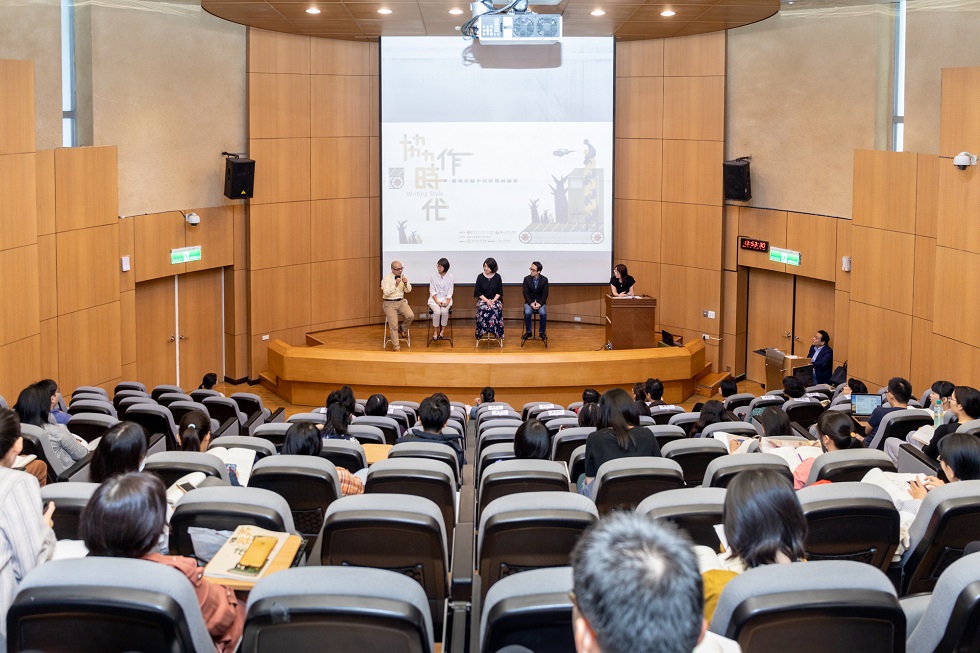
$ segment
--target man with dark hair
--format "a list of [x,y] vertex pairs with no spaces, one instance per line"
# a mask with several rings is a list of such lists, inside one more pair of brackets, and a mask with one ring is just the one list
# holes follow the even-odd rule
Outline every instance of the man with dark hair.
[[541,340],[547,340],[546,329],[546,304],[549,290],[547,277],[540,274],[543,266],[539,261],[533,261],[529,267],[530,274],[523,279],[523,293],[525,301],[524,312],[525,332],[521,340],[526,340],[532,337],[532,314],[536,312],[540,315],[540,328],[539,332]]
[[869,418],[865,429],[866,435],[862,440],[866,447],[873,440],[884,416],[891,412],[908,408],[908,403],[912,396],[912,387],[909,381],[900,377],[893,377],[888,383],[885,398],[888,404],[874,409]]
[[417,412],[421,428],[417,427],[407,431],[405,435],[398,439],[397,443],[408,442],[431,442],[448,445],[456,452],[459,467],[461,471],[465,463],[463,447],[459,437],[454,433],[442,433],[451,413],[449,400],[434,395],[423,399]]
[[824,330],[818,330],[812,339],[812,343],[809,349],[807,357],[811,359],[811,363],[813,370],[813,377],[816,384],[824,384],[829,383],[832,374],[833,362],[833,350],[829,347],[830,338],[829,334]]
[[617,512],[606,516],[580,539],[572,554],[573,580],[573,631],[577,653],[634,653],[644,651],[663,653],[690,653],[694,651],[739,651],[738,644],[707,632],[703,612],[703,585],[695,555],[687,538],[672,524],[632,513]]
[[719,387],[722,397],[726,399],[731,396],[738,393],[738,389],[736,381],[730,378],[722,380]]
[[799,399],[804,397],[805,393],[805,387],[798,377],[794,376],[787,376],[783,378],[783,391],[787,398],[792,399]]
[[658,379],[652,378],[648,378],[645,383],[645,388],[647,396],[647,405],[650,407],[666,405],[662,398],[663,398],[664,388],[663,383]]

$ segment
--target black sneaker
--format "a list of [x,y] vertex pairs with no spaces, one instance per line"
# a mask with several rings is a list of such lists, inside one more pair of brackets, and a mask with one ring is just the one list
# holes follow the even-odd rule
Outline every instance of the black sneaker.
[[543,333],[543,331],[540,335],[540,339],[543,341],[548,339],[546,333]]
[[533,334],[531,332],[527,332],[522,336],[522,340],[532,339],[533,338]]

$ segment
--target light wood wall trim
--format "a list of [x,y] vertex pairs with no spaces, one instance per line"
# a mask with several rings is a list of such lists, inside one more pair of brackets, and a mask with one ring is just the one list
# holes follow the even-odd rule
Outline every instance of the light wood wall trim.
[[311,141],[307,138],[279,138],[277,139],[249,139],[249,152],[252,159],[256,161],[256,172],[254,182],[254,195],[250,203],[253,207],[259,204],[310,200]]
[[339,199],[313,201],[310,219],[310,260],[315,262],[348,259],[367,259],[380,250],[379,246],[372,247],[372,234],[378,234],[380,222],[372,212],[372,201],[367,198],[340,198]]
[[250,333],[254,336],[268,334],[272,332],[299,327],[306,328],[311,322],[310,316],[311,306],[311,272],[309,264],[303,264],[250,271],[250,302],[251,325]]
[[259,73],[251,71],[248,75],[249,92],[248,101],[249,134],[252,139],[274,138],[308,138],[311,134],[311,121],[310,108],[311,88],[309,75]]
[[934,239],[937,235],[938,209],[939,205],[939,174],[941,161],[937,155],[917,154],[916,202],[916,234]]
[[311,75],[369,76],[378,74],[379,66],[378,60],[379,48],[379,43],[360,43],[352,41],[313,38],[311,46]]
[[0,59],[0,97],[3,101],[0,105],[0,155],[27,153],[35,151],[35,107],[34,62],[23,60],[8,60]]
[[917,155],[913,153],[856,150],[854,162],[853,217],[855,226],[870,227],[906,233],[915,233],[916,190],[916,175]]
[[307,37],[253,28],[249,28],[247,42],[247,64],[248,72],[310,74],[311,37]]
[[310,202],[291,202],[275,204],[253,206],[249,212],[248,227],[250,236],[249,267],[253,270],[309,263],[310,259]]
[[134,289],[120,293],[120,360],[123,365],[137,362],[136,334],[137,330],[136,317],[136,293]]
[[143,215],[135,218],[135,251],[131,264],[134,271],[136,283],[183,273],[186,271],[186,264],[171,265],[170,259],[171,249],[185,247],[185,218],[178,210],[163,213]]
[[664,76],[724,76],[726,72],[726,58],[727,32],[723,30],[704,34],[672,38],[664,40]]
[[[930,386],[937,378],[945,378],[945,372],[939,376],[932,376],[932,356],[933,322],[917,317],[913,317],[912,334],[912,343],[910,373],[909,380],[914,390],[918,391]],[[961,380],[956,380],[957,385],[962,384]]]
[[118,218],[118,193],[117,148],[113,146],[95,147],[63,148],[55,150],[55,204],[56,228],[58,232],[114,224]]
[[370,180],[369,175],[371,140],[367,137],[311,138],[311,198],[315,200],[356,197],[367,197],[370,193]]
[[897,376],[908,378],[911,370],[912,326],[912,316],[855,301],[852,293],[850,304],[849,349],[849,367],[877,387],[882,387],[891,378]]
[[880,307],[908,315],[912,314],[913,288],[911,274],[895,274],[894,270],[882,263],[889,261],[914,261],[914,234],[863,227],[855,224],[852,229],[853,267],[851,286],[851,301]]
[[786,240],[788,249],[801,252],[800,266],[790,270],[794,275],[834,282],[836,278],[837,262],[837,219],[809,214],[787,213],[787,225]]
[[[739,208],[739,219],[736,240],[740,237],[744,237],[768,241],[771,247],[786,248],[787,218],[787,212],[765,209],[757,209],[743,206]],[[738,265],[763,269],[779,272],[786,272],[787,265],[771,261],[768,253],[738,249]]]
[[[953,156],[961,151],[980,152],[980,84],[980,67],[966,67],[962,68],[942,68],[940,132],[940,155]],[[943,166],[953,168],[947,161]]]
[[708,77],[665,77],[663,85],[664,106],[663,111],[663,139],[714,141],[724,141],[725,125],[725,76],[721,75]]
[[58,316],[59,356],[59,384],[67,388],[73,388],[79,385],[96,385],[121,377],[121,324],[120,301],[113,302],[63,315]]
[[721,206],[723,202],[723,165],[709,165],[708,162],[721,163],[724,159],[724,146],[723,142],[707,141],[687,141],[665,140],[663,144],[663,176],[662,199],[666,202],[686,203]]
[[237,270],[243,270],[247,268],[248,235],[247,228],[247,216],[249,212],[249,206],[246,204],[236,204],[233,208],[234,221],[233,232],[233,254],[234,268]]
[[[662,264],[661,271],[660,299],[657,306],[661,326],[680,327],[716,336],[721,334],[721,274],[719,270],[713,270]],[[704,316],[703,311],[715,312],[716,317],[712,319]]]
[[315,137],[368,136],[377,135],[377,124],[371,120],[373,112],[365,109],[371,106],[378,84],[378,78],[366,76],[313,75],[311,79],[311,107],[312,115],[318,117],[312,123],[310,136]]
[[661,199],[661,180],[663,168],[663,141],[658,139],[642,139],[616,138],[615,143],[615,157],[616,173],[614,181],[614,198],[657,201]]
[[22,247],[36,244],[38,235],[37,220],[36,175],[35,153],[0,155],[0,250]]
[[0,393],[7,401],[9,405],[13,405],[20,391],[40,378],[40,354],[41,336],[39,334],[21,340],[0,346]]
[[12,343],[39,334],[40,307],[39,309],[38,251],[37,244],[29,246],[0,251],[0,278],[10,293],[6,300],[0,303],[0,344]]
[[976,218],[980,210],[980,167],[971,167],[962,172],[945,161],[939,172],[939,185],[937,243],[940,247],[944,247],[980,253],[980,222]]
[[224,282],[225,286],[224,297],[225,332],[231,335],[243,335],[248,333],[247,309],[248,291],[247,283],[248,277],[247,271],[224,268]]
[[197,226],[184,222],[184,246],[200,246],[202,250],[202,260],[185,264],[187,273],[235,265],[234,264],[234,208],[230,205],[225,206],[191,209],[185,213],[194,212],[202,219]]
[[657,139],[663,138],[664,130],[664,77],[622,77],[616,82],[615,123],[615,137],[620,138],[634,138]]
[[57,323],[57,317],[40,321],[40,352],[44,352],[40,359],[40,365],[38,377],[42,378],[48,378],[56,380],[60,378],[58,361],[59,349]]
[[659,263],[661,258],[661,248],[659,242],[661,231],[661,215],[662,203],[657,201],[648,201],[621,199],[614,199],[615,220],[614,243],[614,251],[619,258],[643,261],[653,263]]
[[61,315],[119,300],[120,284],[118,263],[118,224],[57,233],[57,247],[58,314]]
[[853,221],[848,219],[840,219],[836,221],[837,231],[837,255],[836,262],[839,264],[836,269],[835,276],[837,290],[850,293],[852,272],[845,272],[842,268],[842,258],[845,256],[852,257],[853,246],[852,245],[852,231]]
[[[948,300],[948,293],[934,294],[934,303],[933,320],[935,333],[976,347],[980,347],[980,308],[975,301],[957,302],[951,305]],[[935,249],[935,287],[947,288],[954,284],[957,279],[970,280],[975,283],[980,277],[980,254],[941,247]]]
[[849,318],[850,312],[850,293],[837,289],[835,293],[835,311],[831,344],[834,354],[835,367],[848,360],[850,336],[850,322]]
[[37,226],[38,235],[54,234],[56,229],[55,206],[55,177],[54,150],[43,150],[35,153],[36,184],[36,204]]
[[934,333],[932,337],[931,366],[931,373],[928,378],[932,380],[941,379],[953,379],[957,385],[968,385],[972,387],[980,387],[980,349],[942,336]]
[[665,264],[692,267],[718,271],[722,270],[722,207],[691,204],[680,204],[663,202],[660,239],[660,261]]
[[[133,267],[133,263],[135,255],[135,220],[131,218],[127,219],[121,219],[118,222],[119,254],[119,265],[120,275],[119,282],[120,292],[123,292],[135,289],[136,277]],[[122,271],[122,257],[127,256],[130,258],[130,269],[127,271]]]
[[650,39],[616,43],[616,72],[617,78],[654,76],[652,77],[662,77],[664,73],[664,39]]
[[45,320],[56,317],[58,312],[57,301],[58,296],[57,279],[57,257],[56,234],[38,236],[38,270],[39,290],[40,290],[40,279],[53,280],[53,283],[46,283],[43,292],[39,292],[39,316],[41,320]]
[[[365,297],[361,290],[363,280],[369,277],[370,259],[362,259],[324,261],[311,264],[311,286],[312,290],[310,321],[315,322],[329,322],[344,319],[370,318],[370,303],[380,303],[380,289]],[[410,294],[421,298],[426,291],[426,286],[421,286]],[[416,312],[416,318],[423,319],[425,314]]]
[[913,287],[913,302],[912,313],[914,317],[920,318],[931,322],[933,318],[934,303],[939,302],[941,311],[946,310],[947,302],[946,293],[936,293],[936,239],[916,235],[914,247],[914,263],[912,279]]

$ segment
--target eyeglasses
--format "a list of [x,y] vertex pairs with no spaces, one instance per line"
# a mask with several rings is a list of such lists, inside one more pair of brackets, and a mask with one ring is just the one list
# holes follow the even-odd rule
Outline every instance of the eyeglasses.
[[395,268],[392,268],[392,271],[398,272],[403,271],[403,267],[399,267]]

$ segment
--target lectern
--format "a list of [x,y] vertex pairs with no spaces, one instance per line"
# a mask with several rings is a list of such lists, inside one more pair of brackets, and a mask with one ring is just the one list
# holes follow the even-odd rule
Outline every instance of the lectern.
[[792,355],[787,355],[775,348],[764,349],[766,361],[766,391],[770,391],[782,389],[782,379],[787,376],[792,376],[798,369],[811,365],[811,359]]
[[655,313],[657,300],[653,297],[643,296],[628,298],[615,297],[607,294],[605,302],[606,306],[606,339],[613,349],[625,349],[652,348],[656,346],[655,327]]

